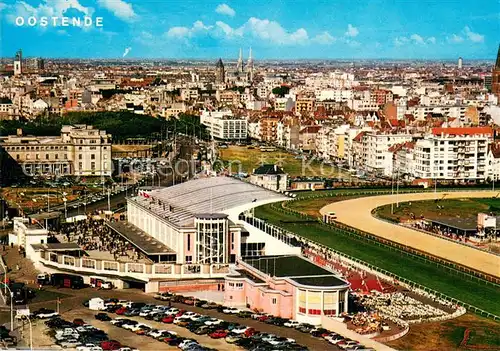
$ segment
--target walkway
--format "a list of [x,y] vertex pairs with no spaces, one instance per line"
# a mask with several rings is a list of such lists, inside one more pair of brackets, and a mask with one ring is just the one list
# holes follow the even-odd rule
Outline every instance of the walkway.
[[[433,200],[437,197],[435,193],[412,193],[407,194],[372,196],[337,202],[325,206],[319,211],[322,215],[328,212],[335,212],[338,222],[395,242],[399,243],[444,259],[496,277],[500,277],[500,257],[473,248],[412,229],[386,222],[376,218],[372,214],[372,210],[378,207],[398,202]],[[448,199],[465,198],[489,198],[498,196],[500,192],[486,191],[474,191],[472,192],[443,192],[437,193],[438,199],[444,198]]]

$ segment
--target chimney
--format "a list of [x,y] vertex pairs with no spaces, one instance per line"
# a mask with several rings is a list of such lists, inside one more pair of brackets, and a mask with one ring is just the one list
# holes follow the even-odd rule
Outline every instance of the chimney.
[[19,137],[21,137],[23,135],[23,131],[22,128],[17,128],[16,136],[17,135]]

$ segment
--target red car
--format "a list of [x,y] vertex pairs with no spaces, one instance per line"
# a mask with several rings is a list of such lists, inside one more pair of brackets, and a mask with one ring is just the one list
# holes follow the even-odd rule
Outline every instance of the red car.
[[265,320],[269,319],[269,316],[267,315],[263,315],[259,317],[258,320],[262,322],[267,321]]
[[174,316],[178,317],[182,316],[186,311],[187,310],[179,310],[179,312]]
[[170,316],[165,316],[162,320],[163,323],[173,323],[174,317],[175,316],[168,315]]
[[258,332],[253,328],[249,328],[245,330],[244,334],[246,337],[250,337]]
[[103,350],[117,350],[121,348],[121,346],[120,342],[113,340],[109,340],[107,341],[102,341],[100,345]]
[[228,334],[229,333],[224,330],[218,330],[214,332],[209,334],[210,337],[214,339],[225,338]]
[[82,319],[78,318],[73,320],[73,324],[78,325],[76,326],[81,326],[85,325],[85,323]]
[[114,312],[118,315],[123,315],[127,310],[127,308],[126,307],[122,307],[120,308]]

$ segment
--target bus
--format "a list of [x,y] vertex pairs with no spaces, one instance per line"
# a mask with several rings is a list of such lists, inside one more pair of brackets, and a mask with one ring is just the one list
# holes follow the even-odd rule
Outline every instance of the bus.
[[83,277],[75,275],[60,273],[56,273],[51,275],[51,285],[57,287],[62,288],[60,287],[75,289],[80,289],[84,287],[84,284]]

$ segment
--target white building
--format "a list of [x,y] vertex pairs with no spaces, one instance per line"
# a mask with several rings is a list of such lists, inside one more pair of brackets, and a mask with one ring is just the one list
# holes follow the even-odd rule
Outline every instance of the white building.
[[245,117],[234,116],[230,110],[214,111],[210,111],[204,110],[200,116],[200,123],[206,126],[210,132],[211,136],[214,138],[222,140],[243,140],[247,139],[248,133],[248,123]]
[[14,160],[21,164],[27,174],[66,175],[97,176],[110,176],[112,172],[111,147],[111,135],[102,130],[98,130],[86,125],[75,125],[73,126],[63,126],[59,137],[45,136],[47,137],[23,136],[22,130],[18,130],[18,135],[12,135],[0,140],[0,146],[4,148]]
[[291,97],[287,96],[286,97],[278,98],[276,98],[275,103],[275,110],[278,111],[292,111],[293,108],[295,103],[294,104],[294,100]]
[[463,128],[433,128],[431,133],[423,139],[417,141],[415,145],[415,174],[416,178],[450,180],[483,180],[487,178],[487,167],[486,162],[489,144],[493,139],[493,130],[489,127],[465,127]]
[[402,134],[388,134],[377,132],[370,132],[365,135],[363,139],[364,166],[365,170],[371,173],[388,176],[391,176],[393,171],[393,165],[392,152],[389,152],[389,148],[394,145],[407,142],[413,140],[413,135],[404,133]]
[[282,168],[272,164],[264,164],[253,171],[250,177],[250,183],[275,191],[285,191],[287,188],[287,175]]

